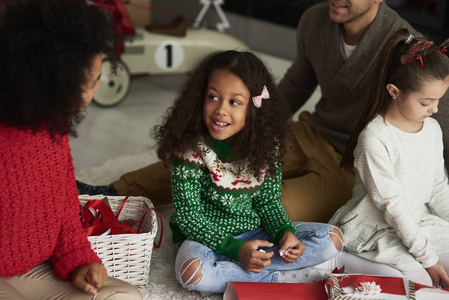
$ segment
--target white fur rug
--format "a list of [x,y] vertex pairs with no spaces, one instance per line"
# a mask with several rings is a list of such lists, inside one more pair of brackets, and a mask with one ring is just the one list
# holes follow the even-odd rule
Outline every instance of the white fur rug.
[[[200,293],[186,290],[179,284],[175,278],[174,271],[174,257],[171,231],[168,225],[169,219],[173,209],[172,205],[156,207],[163,219],[164,229],[162,244],[160,248],[153,248],[152,255],[149,283],[145,286],[139,287],[145,299],[159,299],[163,300],[172,299],[209,299],[211,300],[222,299],[222,295],[213,295],[209,297],[202,297]],[[77,179],[89,184],[96,185],[108,184],[119,178],[121,174],[137,169],[156,161],[155,156],[149,153],[138,154],[140,155],[126,156],[122,156],[112,159],[97,167],[85,168],[76,171],[76,175]],[[160,235],[157,235],[154,241],[158,241]]]

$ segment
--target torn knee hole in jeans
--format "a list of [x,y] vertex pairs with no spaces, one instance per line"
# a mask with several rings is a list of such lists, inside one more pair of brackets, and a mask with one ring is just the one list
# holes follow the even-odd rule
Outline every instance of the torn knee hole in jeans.
[[198,284],[201,280],[203,275],[202,272],[202,267],[201,260],[198,258],[191,258],[184,262],[180,270],[180,274],[182,282],[186,285],[193,286]]
[[329,236],[338,251],[342,251],[344,243],[343,241],[343,237],[341,232],[338,228],[334,227],[329,231]]

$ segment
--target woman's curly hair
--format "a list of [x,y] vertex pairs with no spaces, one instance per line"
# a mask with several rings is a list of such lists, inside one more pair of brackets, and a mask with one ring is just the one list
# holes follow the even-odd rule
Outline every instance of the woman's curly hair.
[[7,8],[0,18],[0,122],[11,126],[31,129],[36,132],[45,126],[52,134],[69,134],[76,136],[75,126],[83,119],[80,112],[83,103],[82,87],[88,80],[88,74],[96,55],[103,53],[114,66],[116,62],[116,53],[114,47],[116,36],[111,16],[109,12],[83,0],[27,0]]
[[256,108],[250,101],[246,114],[245,127],[233,137],[233,145],[235,152],[236,160],[245,160],[249,162],[249,171],[257,177],[261,175],[261,170],[266,167],[269,174],[274,174],[282,162],[281,158],[286,148],[286,139],[289,133],[291,123],[290,114],[283,99],[277,91],[275,83],[271,74],[263,62],[255,55],[249,52],[243,52],[231,50],[215,54],[201,62],[193,72],[189,79],[185,82],[181,92],[171,108],[165,114],[163,124],[155,127],[152,135],[157,143],[157,153],[159,158],[166,162],[177,157],[177,153],[191,150],[196,151],[198,141],[203,139],[209,135],[202,116],[203,106],[209,78],[213,71],[219,69],[229,71],[239,77],[245,84],[253,97],[261,94],[264,84],[270,93],[270,99],[264,100],[262,107]]

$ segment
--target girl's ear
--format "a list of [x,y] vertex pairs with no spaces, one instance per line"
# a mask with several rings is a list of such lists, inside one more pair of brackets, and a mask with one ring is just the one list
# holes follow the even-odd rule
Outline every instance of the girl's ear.
[[386,88],[388,92],[393,99],[397,99],[399,97],[400,91],[396,86],[390,83],[388,84],[387,84]]

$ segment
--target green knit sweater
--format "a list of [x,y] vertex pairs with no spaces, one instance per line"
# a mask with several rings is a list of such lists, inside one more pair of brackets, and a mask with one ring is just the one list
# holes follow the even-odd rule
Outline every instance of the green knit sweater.
[[293,224],[286,214],[280,200],[282,171],[280,167],[274,177],[266,174],[260,182],[247,171],[247,165],[230,161],[232,157],[232,147],[228,142],[215,140],[208,141],[209,146],[199,141],[197,151],[188,153],[180,154],[179,160],[172,160],[171,178],[174,213],[169,221],[173,234],[173,242],[177,243],[186,239],[194,240],[207,246],[219,253],[238,261],[240,249],[245,241],[233,237],[244,232],[256,229],[262,226],[277,244],[286,231],[295,232]]

